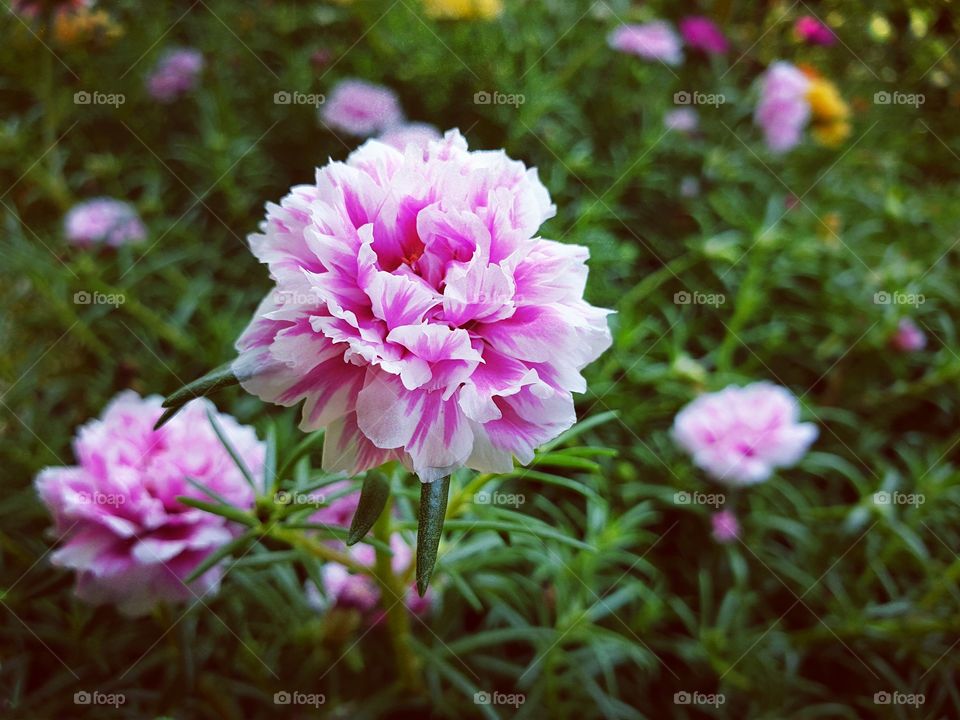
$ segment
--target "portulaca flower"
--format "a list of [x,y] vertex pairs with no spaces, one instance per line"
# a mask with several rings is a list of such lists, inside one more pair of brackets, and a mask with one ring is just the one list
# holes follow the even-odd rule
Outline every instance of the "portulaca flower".
[[719,482],[732,486],[750,485],[767,480],[775,468],[793,465],[804,455],[819,433],[815,424],[799,422],[799,403],[794,395],[784,388],[767,382],[758,382],[742,387],[730,386],[718,392],[702,395],[683,408],[674,420],[673,432],[676,442],[692,456],[694,463]]
[[[223,497],[235,507],[250,508],[255,494],[213,431],[205,412],[213,405],[205,400],[194,401],[158,431],[152,428],[163,412],[160,396],[141,398],[133,390],[119,394],[106,408],[101,418],[81,427],[73,444],[78,465],[46,468],[35,479],[39,496],[52,514],[63,545],[51,554],[52,564],[77,571],[76,594],[90,603],[113,603],[127,615],[142,615],[161,602],[192,601],[218,589],[223,569],[216,565],[187,586],[183,580],[211,553],[236,537],[238,527],[223,517],[183,505],[176,499],[182,495],[209,501],[210,497],[186,480],[190,478]],[[240,425],[229,415],[217,415],[219,425],[251,472],[261,471],[266,450],[251,428]]]
[[64,232],[68,242],[81,247],[103,244],[113,247],[140,242],[146,238],[147,230],[133,206],[123,201],[107,197],[99,197],[79,203],[70,209],[64,220]]
[[321,114],[322,120],[333,129],[342,131],[358,137],[367,137],[377,134],[402,123],[403,119],[403,112],[396,94],[387,87],[355,79],[348,79],[340,82],[333,88],[323,107]]
[[429,483],[464,465],[480,471],[511,471],[514,456],[526,464],[536,448],[576,422],[572,394],[587,389],[580,371],[612,343],[604,311],[584,302],[587,249],[536,237],[539,226],[556,211],[535,172],[499,151],[470,151],[458,131],[449,131],[441,141],[401,152],[371,139],[343,163],[333,162],[318,170],[314,184],[294,187],[279,205],[269,204],[261,233],[249,237],[253,253],[269,266],[276,288],[266,296],[237,345],[240,354],[233,368],[245,387],[263,400],[289,406],[303,401],[302,430],[326,429],[323,465],[329,471],[361,472],[395,458],[403,461]]

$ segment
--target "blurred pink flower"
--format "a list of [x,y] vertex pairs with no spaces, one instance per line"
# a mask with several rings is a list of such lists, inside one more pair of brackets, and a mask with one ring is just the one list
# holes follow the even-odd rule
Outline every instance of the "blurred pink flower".
[[9,5],[10,11],[28,19],[34,19],[48,11],[54,14],[64,14],[74,11],[92,7],[95,0],[11,0]]
[[912,352],[922,350],[927,346],[927,336],[911,318],[902,318],[899,323],[896,331],[891,340],[893,347],[902,352]]
[[691,47],[709,54],[725,54],[729,48],[729,43],[719,27],[709,18],[702,16],[689,16],[682,19],[679,24],[681,34],[685,42]]
[[424,123],[407,123],[390,128],[380,136],[379,140],[402,152],[411,144],[418,148],[425,149],[430,142],[440,140],[442,135],[435,126]]
[[268,265],[277,288],[264,299],[238,343],[234,369],[246,389],[266,401],[290,407],[305,399],[300,427],[306,431],[327,427],[322,465],[329,471],[359,472],[399,458],[428,483],[464,466],[483,471],[506,472],[513,468],[513,456],[528,464],[536,448],[576,422],[572,394],[587,389],[580,371],[612,343],[604,311],[584,302],[587,249],[536,237],[539,226],[556,211],[535,172],[500,151],[471,151],[455,129],[420,153],[404,153],[370,139],[343,163],[333,162],[317,171],[315,184],[294,187],[280,205],[269,204],[261,233],[250,236],[252,252]]
[[696,131],[699,125],[699,117],[696,111],[691,108],[679,108],[668,112],[664,116],[664,124],[667,129],[672,130],[689,133]]
[[[179,495],[208,500],[208,496],[187,481],[187,477],[203,485],[238,507],[252,507],[254,493],[213,431],[205,412],[213,405],[205,400],[193,401],[159,431],[152,427],[163,412],[160,396],[142,398],[131,390],[119,394],[105,409],[101,418],[81,427],[73,443],[77,466],[47,468],[39,473],[35,483],[41,499],[53,516],[56,532],[64,542],[51,556],[52,564],[77,571],[76,596],[90,603],[115,603],[125,615],[142,615],[160,602],[186,602],[218,590],[223,568],[215,566],[188,586],[182,581],[211,553],[237,535],[237,527],[221,517],[180,504]],[[266,451],[251,428],[239,425],[231,416],[221,414],[216,417],[222,429],[252,473],[261,471]]]
[[367,137],[382,132],[403,121],[403,113],[396,95],[393,91],[386,87],[354,79],[348,79],[340,82],[333,88],[323,107],[321,115],[323,121],[333,129],[343,131],[359,137]]
[[793,465],[803,456],[817,436],[818,430],[814,423],[799,423],[799,404],[794,395],[784,388],[767,382],[757,382],[744,387],[730,386],[721,391],[703,395],[691,402],[675,417],[672,434],[677,443],[692,456],[694,463],[719,482],[730,485],[749,485],[767,480],[775,468]]
[[762,77],[760,90],[761,98],[755,113],[755,121],[762,129],[767,144],[771,151],[779,153],[790,150],[801,141],[803,130],[809,119],[811,110],[809,101],[806,96],[810,86],[810,81],[799,69],[789,63],[780,61],[773,64]]
[[732,511],[725,510],[714,513],[711,517],[712,534],[713,539],[717,542],[723,544],[731,542],[737,539],[740,534],[740,524],[735,514]]
[[205,64],[203,56],[198,50],[187,48],[175,48],[165,52],[154,67],[147,79],[147,88],[151,96],[160,103],[170,103],[192,90],[196,85]]
[[114,247],[142,241],[146,238],[147,231],[133,206],[123,201],[107,197],[100,197],[81,202],[70,209],[64,220],[64,232],[68,242],[80,246],[88,246],[101,243]]
[[794,26],[794,31],[796,35],[800,40],[809,44],[827,46],[834,45],[837,39],[832,29],[824,23],[812,16],[803,16],[798,19]]
[[680,39],[670,24],[664,21],[655,21],[644,24],[622,25],[612,31],[608,37],[608,43],[613,49],[651,60],[658,60],[669,65],[679,65],[683,59]]

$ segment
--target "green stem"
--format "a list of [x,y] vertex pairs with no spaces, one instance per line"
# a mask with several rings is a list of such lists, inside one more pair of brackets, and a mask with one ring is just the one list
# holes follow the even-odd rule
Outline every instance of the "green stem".
[[336,549],[305,535],[300,531],[281,528],[273,528],[267,534],[272,538],[313,555],[325,561],[339,563],[352,572],[370,574],[370,569],[357,562],[353,557]]
[[407,590],[399,576],[393,572],[392,555],[384,548],[390,546],[392,500],[389,500],[381,513],[373,528],[374,536],[383,544],[376,546],[375,578],[380,587],[380,601],[386,616],[386,623],[393,650],[398,678],[402,687],[408,692],[419,693],[423,691],[423,684],[420,674],[418,659],[412,648],[412,636],[409,611],[404,600]]

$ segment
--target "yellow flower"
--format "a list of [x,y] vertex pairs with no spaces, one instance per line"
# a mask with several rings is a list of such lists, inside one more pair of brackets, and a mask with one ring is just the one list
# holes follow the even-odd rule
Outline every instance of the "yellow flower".
[[105,10],[94,10],[83,8],[73,12],[62,12],[55,15],[53,26],[53,37],[60,46],[69,46],[92,42],[111,42],[123,35],[123,29]]
[[428,15],[435,18],[452,19],[480,19],[489,20],[497,17],[503,12],[503,0],[424,0],[424,6]]
[[834,147],[840,144],[851,134],[852,128],[849,119],[851,113],[848,105],[841,96],[836,86],[832,82],[814,75],[810,80],[810,87],[807,93],[807,99],[810,104],[813,118],[812,135],[821,144],[830,147]]

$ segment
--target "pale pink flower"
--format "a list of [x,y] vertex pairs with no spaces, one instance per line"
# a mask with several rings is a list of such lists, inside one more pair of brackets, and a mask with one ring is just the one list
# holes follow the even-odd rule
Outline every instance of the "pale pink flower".
[[680,188],[680,193],[683,198],[694,198],[700,195],[701,189],[701,185],[699,179],[693,176],[684,176],[681,181]]
[[677,443],[692,456],[694,463],[718,481],[731,486],[754,484],[768,479],[775,468],[793,465],[803,456],[817,436],[818,430],[814,423],[799,423],[799,403],[794,395],[784,388],[767,382],[757,382],[744,387],[730,386],[721,391],[700,396],[681,410],[674,420],[673,435]]
[[612,31],[608,37],[608,43],[613,49],[632,54],[650,60],[658,60],[668,65],[679,65],[683,59],[681,41],[671,25],[664,21],[654,21],[643,24],[622,25]]
[[833,45],[837,39],[831,28],[813,16],[803,16],[798,19],[794,26],[794,32],[799,39],[809,44],[827,46]]
[[680,108],[666,112],[664,116],[664,124],[667,129],[681,132],[690,133],[694,132],[698,129],[699,123],[699,117],[696,111],[691,108]]
[[715,541],[722,544],[730,543],[738,538],[740,534],[740,524],[735,514],[732,511],[724,510],[715,513],[711,515],[712,536]]
[[753,117],[762,130],[767,144],[771,151],[779,153],[790,150],[801,141],[803,131],[809,119],[811,110],[807,95],[810,85],[809,79],[797,68],[789,63],[781,61],[773,64],[761,78],[760,101]]
[[927,346],[927,336],[911,318],[902,318],[899,323],[896,332],[892,337],[891,341],[894,348],[902,352],[912,352],[922,350]]
[[322,108],[321,119],[333,129],[343,131],[359,137],[369,137],[401,123],[403,119],[403,113],[396,95],[393,91],[386,87],[354,79],[340,81],[333,89]]
[[123,201],[107,197],[101,197],[78,203],[66,215],[64,221],[64,231],[67,240],[74,245],[85,246],[104,244],[114,247],[143,241],[146,237],[147,231],[133,206]]
[[240,354],[233,368],[246,389],[264,400],[290,407],[304,400],[301,429],[327,428],[322,465],[329,471],[359,472],[399,458],[429,483],[463,465],[480,471],[505,472],[513,468],[513,456],[528,464],[536,448],[576,422],[572,394],[587,389],[580,371],[612,343],[604,311],[583,301],[588,249],[536,237],[539,226],[556,211],[535,172],[500,151],[470,151],[455,129],[420,153],[402,153],[373,139],[341,162],[318,169],[315,184],[294,187],[279,205],[269,204],[261,233],[250,236],[252,252],[268,265],[277,288],[265,298],[237,344]]
[[187,48],[177,48],[166,51],[155,66],[147,80],[147,88],[151,96],[156,100],[162,103],[169,103],[189,92],[195,87],[205,64],[203,56],[198,50]]
[[[163,412],[160,396],[142,398],[132,391],[124,391],[107,406],[99,420],[93,420],[80,428],[73,444],[78,466],[46,468],[36,477],[37,492],[52,514],[62,546],[51,554],[52,564],[77,571],[76,596],[90,603],[114,603],[125,615],[145,614],[158,603],[192,601],[218,589],[223,570],[216,565],[188,586],[183,581],[209,554],[237,536],[237,526],[216,515],[185,506],[176,499],[181,495],[209,501],[210,497],[186,480],[193,479],[239,508],[252,507],[254,493],[215,434],[205,413],[214,406],[206,400],[193,401],[159,431],[152,428]],[[261,472],[265,451],[252,428],[239,425],[231,416],[216,415],[220,426],[251,472]]]
[[729,48],[729,43],[720,28],[709,18],[702,16],[689,16],[682,19],[679,24],[681,34],[684,40],[690,47],[704,52],[708,54],[725,54]]
[[12,12],[31,20],[41,16],[47,11],[55,15],[61,15],[91,7],[95,0],[11,0],[9,7]]
[[379,140],[403,152],[409,144],[423,150],[430,142],[440,140],[442,135],[435,126],[425,123],[407,123],[390,128],[380,136]]

